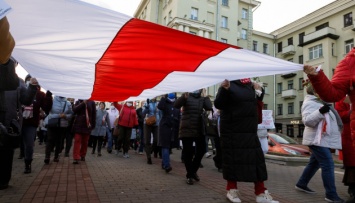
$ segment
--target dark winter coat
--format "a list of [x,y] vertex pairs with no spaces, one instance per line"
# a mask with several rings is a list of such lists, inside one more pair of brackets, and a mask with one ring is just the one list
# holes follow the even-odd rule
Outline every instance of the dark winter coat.
[[202,131],[202,119],[201,114],[203,111],[203,109],[207,111],[212,110],[212,104],[209,98],[208,97],[204,97],[198,96],[196,97],[189,94],[188,98],[185,98],[185,94],[182,95],[182,96],[177,99],[174,105],[175,107],[179,109],[183,107],[182,111],[182,115],[180,123],[179,134],[179,138],[191,138],[203,136]]
[[216,108],[220,109],[220,127],[223,167],[223,175],[224,179],[232,181],[251,182],[262,181],[267,180],[267,173],[264,155],[257,134],[258,117],[257,110],[257,100],[255,95],[255,91],[250,83],[245,85],[238,81],[230,81],[230,87],[227,91],[223,86],[219,88],[214,104]]
[[38,89],[36,95],[35,100],[33,100],[33,116],[32,118],[24,119],[23,121],[23,125],[28,126],[38,127],[40,119],[40,108],[48,114],[52,107],[53,102],[52,93],[48,92],[46,94]]
[[[96,109],[95,102],[90,100],[88,100],[86,105],[81,99],[74,104],[73,111],[75,115],[75,117],[72,129],[73,133],[84,134],[90,134],[93,128],[94,130],[96,123]],[[86,112],[86,107],[87,105],[88,113],[91,127],[87,127]]]
[[142,107],[138,107],[140,108],[136,109],[136,111],[138,119],[139,126],[143,128],[144,121],[143,108]]
[[179,134],[180,109],[175,108],[174,106],[174,102],[170,101],[170,100],[165,98],[161,98],[160,102],[159,102],[157,107],[161,112],[162,113],[162,117],[159,123],[158,142],[158,146],[160,146],[166,148],[175,148],[179,146],[178,134]]

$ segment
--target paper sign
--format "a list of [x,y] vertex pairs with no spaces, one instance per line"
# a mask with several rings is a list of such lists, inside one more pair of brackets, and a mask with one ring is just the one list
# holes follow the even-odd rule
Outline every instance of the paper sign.
[[0,20],[6,16],[11,9],[11,8],[4,0],[0,0]]
[[258,124],[258,129],[274,129],[275,127],[272,114],[272,110],[262,110],[262,123],[260,124]]

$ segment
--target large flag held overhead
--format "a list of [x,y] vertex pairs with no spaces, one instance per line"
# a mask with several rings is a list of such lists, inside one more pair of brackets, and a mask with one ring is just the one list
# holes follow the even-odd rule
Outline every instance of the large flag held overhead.
[[90,98],[94,100],[107,101],[119,101],[136,98],[149,98],[171,92],[180,92],[191,91],[216,84],[226,79],[232,80],[236,79],[287,73],[302,70],[302,65],[293,63],[201,37],[130,17],[120,13],[75,0],[7,0],[13,11],[7,16],[10,22],[10,30],[16,41],[16,45],[13,55],[19,62],[32,76],[37,78],[44,88],[50,90],[56,95],[84,99]]

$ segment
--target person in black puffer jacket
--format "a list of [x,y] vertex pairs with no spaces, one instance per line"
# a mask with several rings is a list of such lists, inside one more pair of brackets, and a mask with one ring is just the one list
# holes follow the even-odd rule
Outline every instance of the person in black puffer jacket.
[[[197,90],[190,93],[185,93],[180,97],[176,101],[174,106],[179,109],[183,106],[182,114],[179,131],[179,137],[182,141],[183,145],[185,167],[187,172],[186,176],[187,180],[186,179],[187,184],[191,185],[193,184],[193,180],[198,181],[200,180],[197,172],[200,166],[202,157],[205,153],[206,146],[205,141],[205,136],[202,132],[202,115],[203,110],[210,111],[212,110],[212,104],[209,97],[202,97],[201,94],[202,90]],[[194,150],[193,143],[195,143],[196,150]]]
[[217,94],[214,104],[216,108],[220,109],[220,126],[221,142],[223,162],[223,177],[227,182],[227,198],[232,202],[241,202],[237,186],[237,182],[254,182],[255,186],[256,202],[266,202],[275,203],[279,201],[273,201],[268,191],[264,186],[264,181],[267,180],[267,172],[264,155],[257,135],[258,116],[257,107],[257,98],[261,96],[256,95],[255,89],[259,88],[257,83],[254,83],[248,78],[239,80],[231,81],[226,80],[222,82]]

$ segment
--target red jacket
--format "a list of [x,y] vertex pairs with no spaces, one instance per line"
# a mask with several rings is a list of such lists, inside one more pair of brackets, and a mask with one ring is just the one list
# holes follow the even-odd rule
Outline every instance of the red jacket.
[[350,166],[354,167],[355,165],[355,147],[352,143],[351,133],[350,128],[350,106],[349,104],[344,102],[345,98],[335,104],[335,108],[338,112],[342,120],[344,127],[342,134],[342,144],[343,158],[343,162],[345,166]]
[[[322,100],[329,102],[337,102],[341,100],[348,94],[350,98],[353,108],[355,105],[355,48],[353,48],[345,57],[344,59],[340,61],[335,70],[334,76],[331,81],[328,79],[322,70],[316,75],[308,75],[308,79],[309,78],[315,90]],[[350,117],[351,123],[350,123],[352,142],[355,147],[355,111],[352,111]],[[351,158],[355,159],[355,157]]]
[[138,126],[138,122],[137,115],[135,108],[132,106],[128,107],[125,103],[122,108],[122,105],[115,102],[114,104],[115,108],[119,111],[119,114],[118,125],[126,127],[131,127]]

